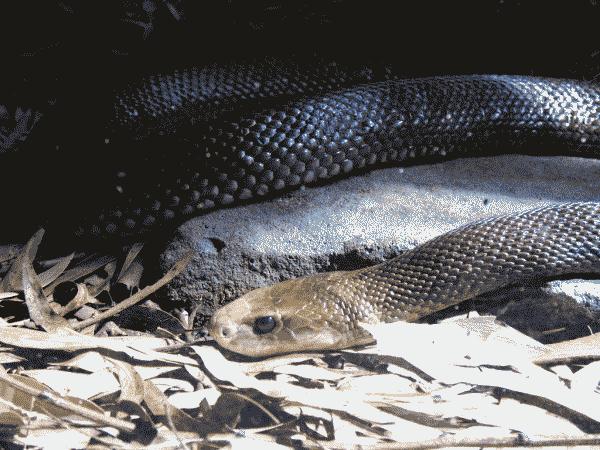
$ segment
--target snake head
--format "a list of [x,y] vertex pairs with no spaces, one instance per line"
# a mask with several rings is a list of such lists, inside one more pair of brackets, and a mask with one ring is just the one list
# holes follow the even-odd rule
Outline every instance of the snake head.
[[211,334],[220,346],[237,353],[255,357],[283,353],[303,351],[338,349],[357,344],[356,333],[360,333],[365,341],[364,330],[353,330],[353,324],[348,321],[342,312],[344,308],[339,306],[344,302],[334,287],[342,272],[333,272],[326,274],[319,274],[287,281],[270,286],[253,290],[216,311],[211,320],[209,328]]

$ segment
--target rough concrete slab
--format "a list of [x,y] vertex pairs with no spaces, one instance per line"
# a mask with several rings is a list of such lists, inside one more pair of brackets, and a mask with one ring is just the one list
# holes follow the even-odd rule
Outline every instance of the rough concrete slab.
[[275,200],[214,212],[191,220],[181,226],[161,257],[162,267],[167,267],[189,247],[198,252],[186,273],[171,284],[167,293],[170,299],[204,303],[207,314],[216,306],[254,288],[290,278],[325,270],[350,269],[382,261],[438,235],[475,219],[559,202],[600,200],[600,161],[578,158],[508,156],[463,159],[430,165],[383,169],[350,178],[325,186],[304,189]]

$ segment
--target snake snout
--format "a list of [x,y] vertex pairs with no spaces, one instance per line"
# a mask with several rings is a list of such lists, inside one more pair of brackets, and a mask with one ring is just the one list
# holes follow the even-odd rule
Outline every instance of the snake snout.
[[222,326],[216,328],[218,329],[216,330],[218,334],[221,338],[227,338],[233,335],[233,328],[229,326],[225,325]]
[[217,312],[217,313],[213,315],[209,324],[209,331],[212,337],[218,341],[228,340],[234,335],[236,329],[235,324]]

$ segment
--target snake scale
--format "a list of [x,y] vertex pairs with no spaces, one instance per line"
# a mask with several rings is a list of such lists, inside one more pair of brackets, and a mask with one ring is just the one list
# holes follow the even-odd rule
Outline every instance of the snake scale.
[[[240,133],[251,138],[251,143],[239,138],[241,160],[247,158],[246,166],[262,173],[262,187],[252,193],[259,196],[268,191],[328,178],[381,163],[498,152],[530,152],[543,148],[555,154],[597,155],[600,142],[600,101],[598,86],[577,82],[514,76],[460,76],[385,81],[320,96],[318,100],[308,100],[244,123],[250,127]],[[362,321],[414,320],[441,309],[503,286],[531,279],[582,273],[600,273],[600,203],[573,203],[476,222],[439,237],[395,259],[367,269],[314,275],[255,290],[217,310],[208,329],[221,346],[245,355],[259,356],[296,351],[338,349],[369,342],[373,339],[357,324]],[[266,134],[248,132],[258,123],[271,123],[275,119],[275,130],[261,127]],[[293,130],[299,119],[303,131],[308,130],[315,135]],[[289,162],[282,173],[280,161]],[[286,160],[291,150],[297,157]],[[319,118],[310,123],[310,113]]]
[[[44,185],[55,188],[54,196],[64,200],[50,204],[53,209],[65,205],[64,214],[46,213],[46,217],[60,217],[60,221],[45,223],[47,228],[94,239],[105,237],[134,238],[175,224],[211,209],[272,196],[305,185],[315,184],[387,164],[406,164],[460,157],[507,153],[559,154],[595,157],[600,154],[600,87],[590,82],[521,76],[467,75],[406,79],[396,78],[393,68],[346,67],[333,64],[296,65],[269,61],[253,65],[208,66],[200,69],[186,69],[149,77],[116,92],[107,124],[84,133],[86,141],[62,142],[59,152],[49,153],[55,171]],[[88,154],[94,149],[104,157],[90,162]],[[90,167],[79,173],[70,167]]]
[[600,203],[569,203],[474,222],[442,235],[387,262],[363,269],[319,274],[291,280],[252,291],[219,309],[213,316],[210,326],[211,334],[222,347],[245,355],[258,356],[297,351],[339,349],[372,342],[372,338],[358,322],[388,322],[400,320],[412,321],[439,310],[501,287],[533,279],[585,273],[600,273]]

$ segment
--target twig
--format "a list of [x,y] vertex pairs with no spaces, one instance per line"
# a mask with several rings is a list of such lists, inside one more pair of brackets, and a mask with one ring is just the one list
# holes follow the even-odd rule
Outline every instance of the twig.
[[0,379],[12,386],[16,389],[40,400],[48,402],[58,407],[74,413],[82,417],[103,425],[114,427],[122,431],[132,433],[135,429],[135,424],[124,420],[118,419],[76,404],[71,401],[61,397],[48,390],[41,390],[34,388],[23,382],[13,377],[0,365]]
[[186,330],[185,334],[186,340],[187,341],[189,342],[194,341],[192,334],[193,326],[197,315],[199,310],[202,305],[202,302],[200,298],[198,303],[190,312],[187,323],[185,326]]
[[155,348],[154,351],[161,352],[167,352],[180,351],[183,349],[191,347],[191,346],[200,344],[201,345],[214,341],[214,339],[206,337],[202,337],[195,340],[191,342],[184,342],[172,344]]
[[71,327],[75,330],[81,330],[87,327],[107,319],[134,305],[159,289],[166,284],[183,271],[192,258],[193,252],[189,251],[160,279],[152,285],[147,286],[128,298],[104,312],[96,315],[86,320],[79,322]]
[[[498,438],[491,437],[487,438],[475,438],[471,437],[463,438],[451,436],[428,440],[412,442],[404,442],[382,443],[372,446],[363,446],[362,449],[409,449],[413,450],[432,449],[436,449],[450,447],[473,447],[477,448],[490,447],[536,447],[553,446],[566,448],[567,446],[600,445],[600,434],[592,434],[584,436],[558,436],[539,438],[529,438],[523,435],[519,434],[520,435]],[[335,449],[347,447],[328,444],[327,448]]]

